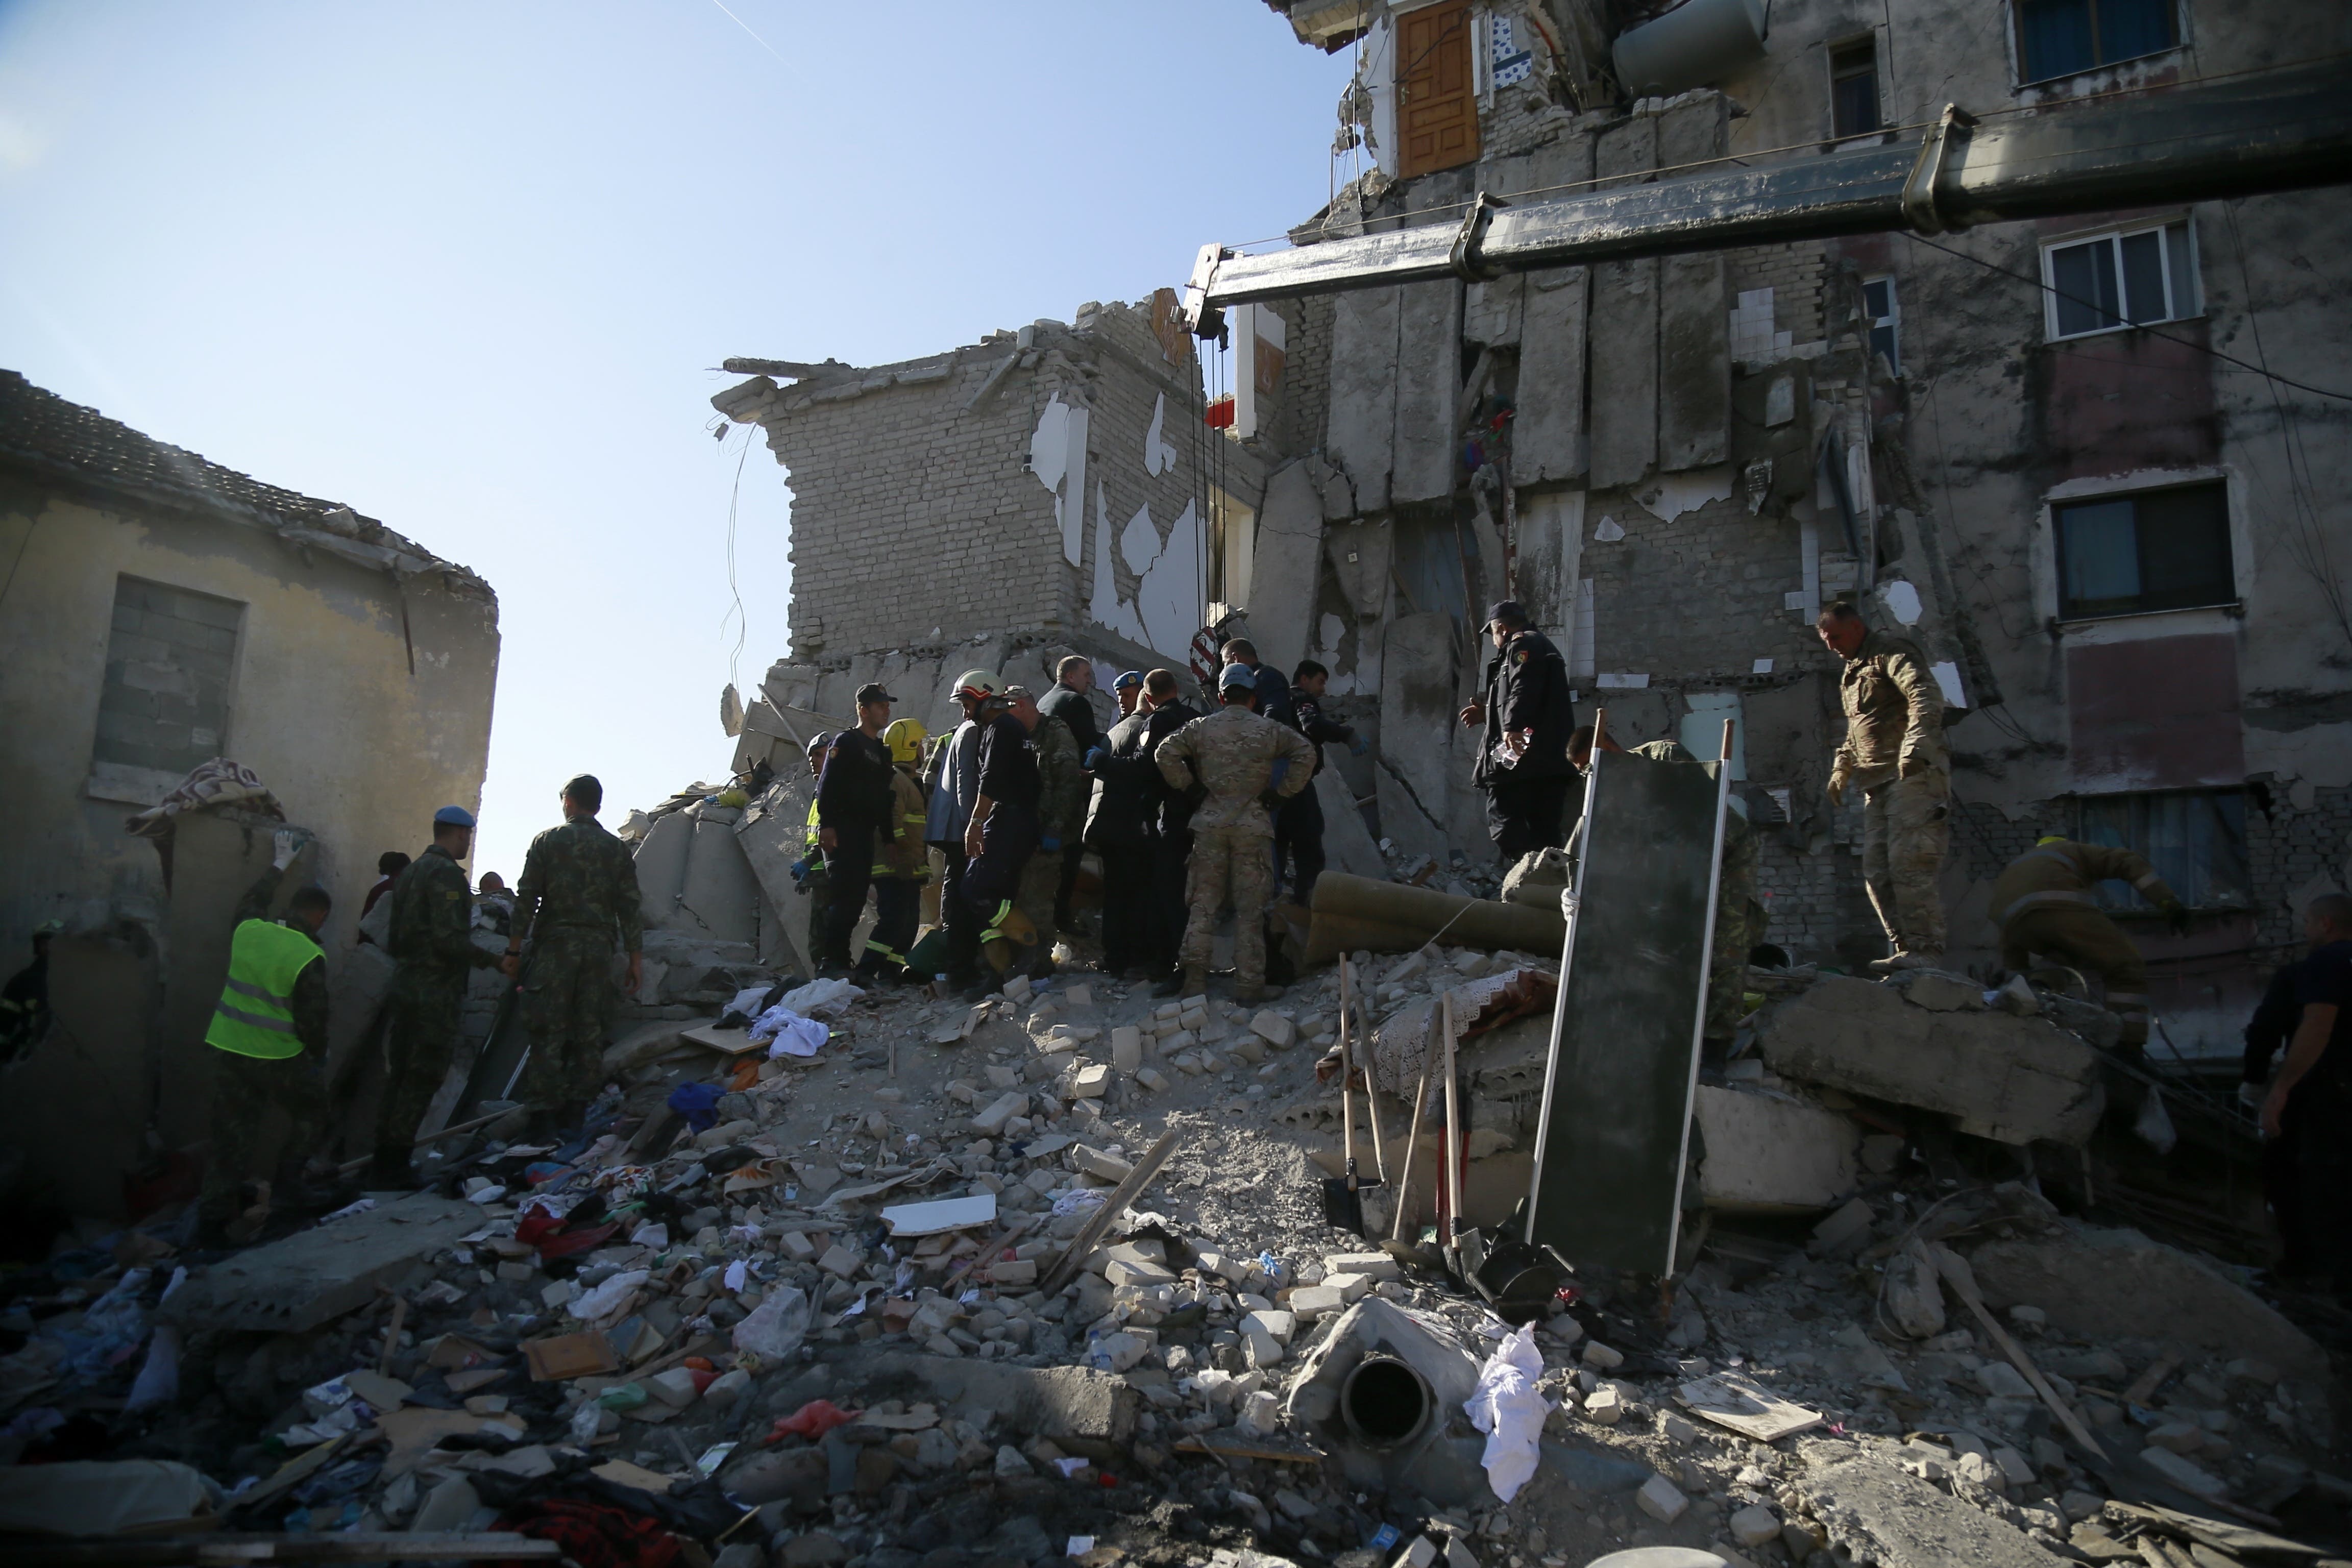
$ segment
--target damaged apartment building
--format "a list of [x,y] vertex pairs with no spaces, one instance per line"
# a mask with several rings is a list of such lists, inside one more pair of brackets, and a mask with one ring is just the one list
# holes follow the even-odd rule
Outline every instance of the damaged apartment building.
[[[1192,662],[1203,633],[1245,626],[1271,664],[1327,663],[1335,708],[1376,742],[1329,776],[1397,858],[1430,855],[1482,885],[1493,868],[1457,710],[1481,679],[1483,605],[1515,596],[1568,658],[1580,704],[1629,741],[1675,735],[1708,759],[1735,719],[1734,778],[1764,837],[1768,940],[1794,957],[1850,964],[1885,950],[1860,882],[1860,805],[1834,811],[1822,790],[1840,730],[1836,664],[1811,630],[1819,607],[1840,596],[1924,646],[1943,689],[1955,773],[1946,893],[1956,963],[1991,958],[1985,900],[1999,868],[2046,833],[2130,845],[2149,856],[2196,910],[2187,935],[2131,920],[2132,894],[2107,889],[2151,961],[2166,1041],[2189,1054],[2231,1048],[2257,978],[2295,941],[2298,904],[2345,882],[2352,833],[2352,628],[2345,572],[2344,316],[2331,307],[2352,205],[2326,189],[2006,223],[1933,237],[1874,234],[1328,292],[1230,308],[1196,357],[1165,290],[1145,305],[1095,307],[927,360],[871,369],[730,361],[755,377],[713,400],[732,419],[761,424],[794,488],[793,646],[747,722],[755,737],[848,711],[855,684],[880,678],[936,725],[952,676],[973,664],[1050,680],[1044,655],[1076,648],[1105,668]],[[2239,0],[1790,1],[1692,0],[1679,7],[1591,0],[1270,1],[1303,44],[1351,55],[1357,68],[1339,107],[1339,197],[1292,232],[1295,246],[1433,223],[1458,227],[1470,203],[1577,195],[1708,167],[1910,142],[1951,103],[1978,116],[2013,115],[2327,55],[2343,47],[2341,13],[2313,4],[2255,11]]]

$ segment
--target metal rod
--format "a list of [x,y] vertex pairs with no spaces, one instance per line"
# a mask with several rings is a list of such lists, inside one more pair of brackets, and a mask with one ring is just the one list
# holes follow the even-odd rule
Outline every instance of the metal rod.
[[[1400,1240],[1408,1212],[1407,1202],[1410,1194],[1412,1168],[1418,1153],[1418,1137],[1422,1125],[1431,1074],[1437,1055],[1433,1043],[1424,1040],[1423,1063],[1416,1088],[1401,1181],[1396,1195],[1391,1232],[1391,1241]],[[1437,1023],[1436,1014],[1432,1012],[1432,1024]]]
[[1686,1181],[1690,1134],[1710,987],[1717,910],[1720,891],[1736,721],[1724,721],[1717,779],[1717,789],[1703,936],[1678,1152],[1674,1173],[1675,1196],[1661,1276],[1672,1275],[1678,1245],[1684,1185]]

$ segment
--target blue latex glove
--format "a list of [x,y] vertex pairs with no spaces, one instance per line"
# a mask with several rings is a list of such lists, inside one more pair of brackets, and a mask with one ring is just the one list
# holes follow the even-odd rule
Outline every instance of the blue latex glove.
[[1370,740],[1361,734],[1352,736],[1349,743],[1351,755],[1358,757],[1363,757],[1370,750]]
[[1041,847],[1047,851],[1058,851],[1062,847],[1062,842],[1058,837],[1046,835],[1041,837]]
[[1108,757],[1108,749],[1099,745],[1090,749],[1085,755],[1082,765],[1087,770],[1091,771],[1098,767]]

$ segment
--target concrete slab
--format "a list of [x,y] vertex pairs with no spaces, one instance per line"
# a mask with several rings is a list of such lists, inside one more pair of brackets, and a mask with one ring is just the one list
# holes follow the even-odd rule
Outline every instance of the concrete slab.
[[1825,1443],[1807,1452],[1808,1460],[1819,1458],[1820,1466],[1793,1483],[1798,1492],[1843,1555],[1893,1568],[2059,1568],[2064,1560],[2039,1546],[2021,1531],[1969,1503],[1952,1498],[1934,1484],[1904,1473],[1891,1457],[1851,1457],[1847,1445]]
[[144,1117],[152,1093],[150,1040],[162,994],[155,946],[146,927],[128,921],[114,933],[60,935],[50,945],[48,984],[54,1024],[50,1034],[23,1060],[9,1068],[9,1093],[0,1099],[0,1145],[23,1155],[18,1180],[46,1186],[68,1214],[113,1220],[126,1219],[121,1180],[144,1161]]
[[[213,1054],[203,1039],[226,978],[236,904],[251,886],[271,868],[274,830],[289,825],[228,812],[184,812],[174,822],[170,901],[166,911],[163,949],[168,954],[159,1044],[163,1083],[156,1103],[159,1129],[165,1145],[183,1148],[208,1135]],[[289,878],[280,890],[289,898],[296,885]]]
[[1025,1367],[904,1352],[886,1352],[851,1359],[843,1366],[865,1382],[916,1384],[939,1404],[991,1409],[1018,1434],[1045,1437],[1070,1450],[1103,1458],[1132,1438],[1141,1396],[1122,1377],[1084,1367]]
[[804,773],[782,779],[747,810],[733,830],[768,913],[775,918],[762,922],[762,955],[765,959],[781,935],[783,951],[775,955],[804,974],[814,973],[813,955],[807,951],[808,898],[796,890],[789,868],[803,855],[812,786]]
[[1320,584],[1323,523],[1321,498],[1315,489],[1307,463],[1302,459],[1287,464],[1271,476],[1257,522],[1248,605],[1250,628],[1263,661],[1288,672],[1307,656]]
[[1658,464],[1663,471],[1678,471],[1725,463],[1729,452],[1730,375],[1726,321],[1728,304],[1723,258],[1717,254],[1665,257],[1660,267],[1658,419]]
[[1588,459],[1584,429],[1589,268],[1579,267],[1544,270],[1528,274],[1523,305],[1517,412],[1513,424],[1513,479],[1518,485],[1575,479],[1586,473]]
[[481,1210],[472,1203],[419,1194],[380,1204],[375,1209],[227,1258],[191,1279],[158,1313],[161,1320],[184,1327],[282,1332],[304,1331],[373,1300],[378,1283],[391,1283],[414,1265],[445,1249],[482,1225]]
[[1326,552],[1343,595],[1360,621],[1377,620],[1386,612],[1393,549],[1393,526],[1386,518],[1328,526],[1324,534]]
[[694,824],[694,838],[674,925],[721,941],[752,943],[759,934],[758,906],[761,887],[735,833],[740,820],[730,816],[725,820],[703,820]]
[[2095,1050],[2044,1020],[1989,1012],[1938,1012],[1911,1005],[1893,988],[1857,979],[1833,975],[1767,1009],[1759,1021],[1759,1046],[1768,1065],[1786,1078],[1953,1116],[1963,1132],[2021,1145],[2043,1139],[2080,1147],[2094,1130],[2105,1102]]
[[1335,302],[1327,453],[1349,475],[1360,512],[1385,510],[1390,505],[1397,400],[1400,291],[1393,288],[1353,290],[1338,295]]
[[1703,1085],[1697,1088],[1694,1112],[1704,1136],[1706,1157],[1700,1168],[1701,1196],[1708,1207],[1738,1212],[1810,1213],[1832,1206],[1853,1194],[1859,1178],[1856,1152],[1860,1135],[1858,1127],[1843,1115],[1768,1095]]
[[1651,470],[1656,459],[1657,343],[1659,262],[1655,258],[1601,263],[1591,269],[1591,353],[1592,362],[1591,484],[1596,489],[1633,484]]
[[677,812],[656,819],[634,855],[645,924],[650,927],[668,927],[677,919],[677,905],[684,888],[696,824]]
[[1458,681],[1454,620],[1441,612],[1396,616],[1387,627],[1383,648],[1384,678],[1381,692],[1381,746],[1377,791],[1383,835],[1409,852],[1432,854],[1444,860],[1449,851],[1445,823],[1452,773],[1456,765],[1453,743],[1461,728],[1454,721]]
[[1323,843],[1329,868],[1358,876],[1378,879],[1386,877],[1386,865],[1356,803],[1354,795],[1337,766],[1328,764],[1317,773],[1314,784],[1321,805],[1325,822]]
[[2053,1326],[2103,1342],[2126,1336],[2181,1342],[2234,1356],[2258,1358],[2297,1376],[2325,1378],[2326,1354],[2313,1340],[2271,1307],[2183,1251],[2156,1243],[2137,1231],[2084,1226],[2054,1238],[1996,1240],[1978,1248],[1969,1258],[1984,1300],[1998,1310],[2023,1303],[2042,1309]]
[[1393,370],[1395,420],[1391,499],[1397,504],[1443,499],[1453,492],[1457,465],[1456,419],[1462,378],[1460,341],[1463,286],[1452,279],[1407,285],[1401,289],[1396,356]]

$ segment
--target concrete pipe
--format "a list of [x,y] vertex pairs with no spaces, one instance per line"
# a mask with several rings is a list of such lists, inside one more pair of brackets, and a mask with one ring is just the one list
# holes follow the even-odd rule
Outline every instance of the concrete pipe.
[[1558,953],[1565,939],[1565,921],[1557,909],[1464,898],[1417,887],[1326,871],[1317,881],[1305,963],[1312,967],[1346,950],[1409,951],[1436,937],[1441,945],[1492,950],[1509,949],[1544,956]]
[[1368,1449],[1385,1450],[1411,1444],[1427,1430],[1436,1401],[1427,1379],[1408,1362],[1394,1356],[1375,1353],[1365,1356],[1346,1376],[1341,1384],[1339,1402],[1340,1414],[1349,1434]]

